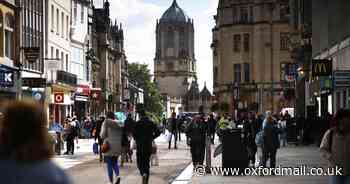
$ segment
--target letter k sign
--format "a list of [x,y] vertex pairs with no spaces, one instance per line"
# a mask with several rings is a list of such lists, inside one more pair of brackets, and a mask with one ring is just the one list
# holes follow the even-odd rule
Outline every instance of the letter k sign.
[[5,73],[5,80],[4,78],[5,82],[10,82],[8,83],[12,82],[12,75],[14,74],[10,73]]

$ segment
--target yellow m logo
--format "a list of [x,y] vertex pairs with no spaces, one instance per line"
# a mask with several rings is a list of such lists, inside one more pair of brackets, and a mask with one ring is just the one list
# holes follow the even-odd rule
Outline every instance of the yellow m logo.
[[314,73],[320,73],[318,74],[323,73],[327,73],[327,68],[325,63],[316,63],[314,69]]

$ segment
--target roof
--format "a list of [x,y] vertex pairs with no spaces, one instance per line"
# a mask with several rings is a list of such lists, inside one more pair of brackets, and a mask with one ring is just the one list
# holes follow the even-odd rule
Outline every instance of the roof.
[[201,96],[204,97],[211,97],[212,96],[210,92],[207,88],[206,86],[206,84],[200,93]]
[[178,5],[176,1],[177,0],[174,0],[172,4],[165,12],[162,16],[161,19],[163,21],[170,21],[183,22],[187,22],[188,18],[188,17],[185,13]]

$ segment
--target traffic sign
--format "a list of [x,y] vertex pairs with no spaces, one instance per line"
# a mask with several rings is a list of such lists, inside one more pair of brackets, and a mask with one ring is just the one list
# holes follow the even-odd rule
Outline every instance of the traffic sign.
[[64,103],[64,93],[62,92],[58,92],[54,93],[54,103]]

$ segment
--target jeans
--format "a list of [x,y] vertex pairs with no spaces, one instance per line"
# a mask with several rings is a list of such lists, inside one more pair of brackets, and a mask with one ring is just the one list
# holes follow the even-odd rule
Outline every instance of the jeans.
[[350,176],[330,176],[330,184],[350,184]]
[[177,131],[173,132],[172,131],[171,136],[169,141],[169,145],[168,147],[170,150],[171,146],[172,138],[174,135],[174,140],[175,148],[177,148],[177,142],[178,136]]
[[68,139],[67,142],[67,149],[66,153],[69,154],[69,153],[74,154],[74,150],[75,144],[74,143],[74,139]]
[[107,169],[109,180],[112,184],[113,180],[113,169],[114,171],[117,177],[118,175],[119,177],[119,172],[118,157],[116,156],[106,156],[104,157],[107,165]]
[[137,165],[140,172],[141,176],[148,175],[150,174],[150,159],[151,153],[147,153],[137,152]]
[[280,145],[283,147],[287,145],[287,134],[286,130],[282,130],[284,131],[280,134]]

